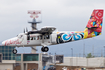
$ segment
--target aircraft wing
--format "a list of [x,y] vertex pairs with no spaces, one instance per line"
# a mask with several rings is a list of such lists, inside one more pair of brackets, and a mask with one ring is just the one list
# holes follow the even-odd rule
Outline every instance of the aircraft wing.
[[41,30],[34,31],[30,31],[29,30],[28,35],[31,34],[37,34],[35,33],[44,34],[50,34],[57,28],[53,27],[45,27],[41,28]]
[[46,34],[44,33],[50,34],[57,28],[54,27],[43,27],[43,29],[42,27],[40,31],[41,33],[42,34]]

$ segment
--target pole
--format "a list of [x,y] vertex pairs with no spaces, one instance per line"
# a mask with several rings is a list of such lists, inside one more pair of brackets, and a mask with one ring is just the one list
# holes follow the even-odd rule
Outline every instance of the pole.
[[84,42],[83,51],[83,57],[85,57],[85,44]]
[[104,47],[104,68],[105,66],[105,45]]
[[72,52],[72,58],[73,56],[73,48],[71,48]]
[[94,44],[93,47],[93,51],[92,54],[93,52],[92,56],[94,57]]
[[55,64],[55,70],[56,68],[56,52],[55,54],[54,60]]
[[103,57],[103,52],[101,48],[101,57]]
[[73,48],[71,48],[72,56],[72,67],[73,65]]

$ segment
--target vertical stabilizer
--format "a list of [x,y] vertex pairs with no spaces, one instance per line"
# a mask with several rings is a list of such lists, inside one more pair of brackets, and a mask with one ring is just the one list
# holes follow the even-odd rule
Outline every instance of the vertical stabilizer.
[[97,36],[101,34],[102,30],[103,16],[103,11],[104,13],[103,9],[97,9],[93,10],[93,11],[90,18],[84,31],[84,38],[89,38]]

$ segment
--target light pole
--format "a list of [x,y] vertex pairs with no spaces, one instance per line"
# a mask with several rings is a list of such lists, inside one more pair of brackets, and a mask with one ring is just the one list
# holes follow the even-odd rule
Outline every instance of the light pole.
[[73,48],[71,48],[72,56],[72,67],[73,65]]
[[105,45],[104,47],[104,68],[105,66]]
[[71,50],[72,54],[72,58],[73,56],[73,48],[71,48],[72,52]]

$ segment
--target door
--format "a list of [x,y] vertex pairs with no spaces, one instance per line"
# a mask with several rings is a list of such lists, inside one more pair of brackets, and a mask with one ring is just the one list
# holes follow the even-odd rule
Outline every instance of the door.
[[55,33],[51,34],[51,42],[54,44],[56,44],[56,41],[57,35],[58,34]]

